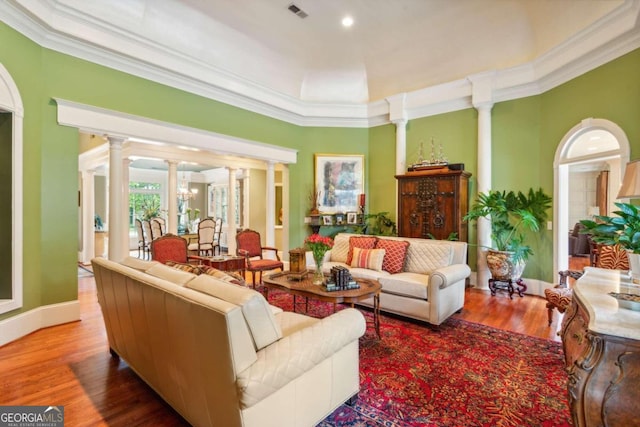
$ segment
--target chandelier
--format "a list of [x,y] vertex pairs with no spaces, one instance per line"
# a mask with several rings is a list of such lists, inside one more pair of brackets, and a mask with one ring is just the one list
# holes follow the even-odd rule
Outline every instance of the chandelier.
[[183,171],[183,176],[179,188],[178,186],[177,195],[178,199],[182,201],[187,201],[193,198],[195,198],[199,190],[195,188],[191,189],[188,188],[188,184],[184,173]]

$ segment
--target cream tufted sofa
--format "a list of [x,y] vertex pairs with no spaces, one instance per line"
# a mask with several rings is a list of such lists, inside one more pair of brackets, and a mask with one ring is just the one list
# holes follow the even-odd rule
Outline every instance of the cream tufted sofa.
[[[334,248],[325,254],[323,269],[327,274],[334,265],[347,266],[354,278],[376,279],[382,284],[380,299],[381,310],[424,321],[438,326],[464,305],[465,287],[465,279],[472,273],[467,263],[467,243],[463,242],[381,236],[364,236],[346,233],[340,233],[334,237]],[[349,253],[354,251],[352,238],[356,239],[378,238],[374,249],[385,246],[384,257],[395,257],[398,272],[390,268],[392,273],[384,269],[386,262],[370,262],[364,268],[356,266],[357,262],[353,258],[349,264]],[[403,257],[398,255],[399,250],[388,242],[405,242],[406,252]],[[307,265],[309,269],[315,269],[312,255],[307,252]],[[362,305],[373,306],[373,299],[362,301]],[[377,256],[369,255],[369,261]]]
[[112,354],[123,358],[135,372],[193,426],[313,426],[359,391],[359,365],[358,338],[364,334],[365,322],[361,312],[350,308],[342,310],[322,320],[295,313],[285,312],[268,304],[260,293],[204,274],[198,276],[157,263],[128,258],[121,264],[97,257],[93,261],[98,297]]

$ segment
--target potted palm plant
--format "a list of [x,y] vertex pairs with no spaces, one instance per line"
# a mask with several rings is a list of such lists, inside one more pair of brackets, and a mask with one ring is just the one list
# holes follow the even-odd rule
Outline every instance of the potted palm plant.
[[533,252],[530,246],[525,243],[525,231],[535,232],[539,231],[540,227],[547,219],[547,212],[550,208],[552,199],[541,188],[536,191],[529,189],[528,193],[499,191],[490,190],[489,192],[478,194],[477,200],[463,219],[468,222],[483,217],[489,219],[491,223],[491,238],[494,246],[487,250],[487,263],[493,279],[501,281],[517,281],[523,273],[526,262]]
[[580,221],[585,227],[582,233],[592,234],[592,240],[597,243],[607,245],[619,245],[626,250],[629,260],[629,264],[634,282],[640,283],[640,214],[638,208],[634,205],[627,203],[614,203],[620,210],[612,212],[617,216],[595,216],[595,220],[582,220]]

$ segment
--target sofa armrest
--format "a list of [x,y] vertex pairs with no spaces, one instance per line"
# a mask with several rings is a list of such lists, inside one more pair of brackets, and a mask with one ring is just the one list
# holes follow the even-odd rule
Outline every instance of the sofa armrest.
[[317,322],[310,326],[285,337],[261,350],[257,353],[258,359],[248,368],[237,374],[237,383],[243,407],[249,407],[255,404],[320,363],[363,335],[366,327],[364,317],[357,309],[347,308]]
[[471,272],[470,267],[465,264],[454,264],[452,265],[446,266],[433,271],[430,276],[430,285],[436,288],[443,289],[453,284],[465,279],[470,276]]

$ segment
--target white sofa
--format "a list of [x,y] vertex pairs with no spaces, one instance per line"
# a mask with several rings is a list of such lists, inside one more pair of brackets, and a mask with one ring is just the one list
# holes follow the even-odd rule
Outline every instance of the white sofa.
[[100,305],[112,354],[123,358],[135,372],[193,426],[313,426],[359,391],[359,363],[358,338],[364,334],[365,324],[362,314],[356,309],[345,309],[322,320],[281,310],[267,304],[263,296],[256,291],[203,274],[197,276],[162,264],[129,258],[119,263],[100,258],[92,260]]
[[[462,309],[464,304],[466,278],[470,276],[471,271],[467,263],[467,242],[431,240],[427,239],[380,236],[365,236],[339,232],[334,239],[334,247],[324,255],[323,271],[328,274],[331,268],[337,265],[347,267],[354,278],[375,279],[381,283],[380,308],[384,311],[428,322],[438,326],[454,313]],[[392,273],[379,268],[361,268],[346,264],[352,237],[376,237],[381,240],[406,241],[408,245],[404,259],[401,263],[401,271]],[[316,270],[311,254],[307,253],[307,269]],[[367,306],[373,306],[372,298],[360,303]]]

